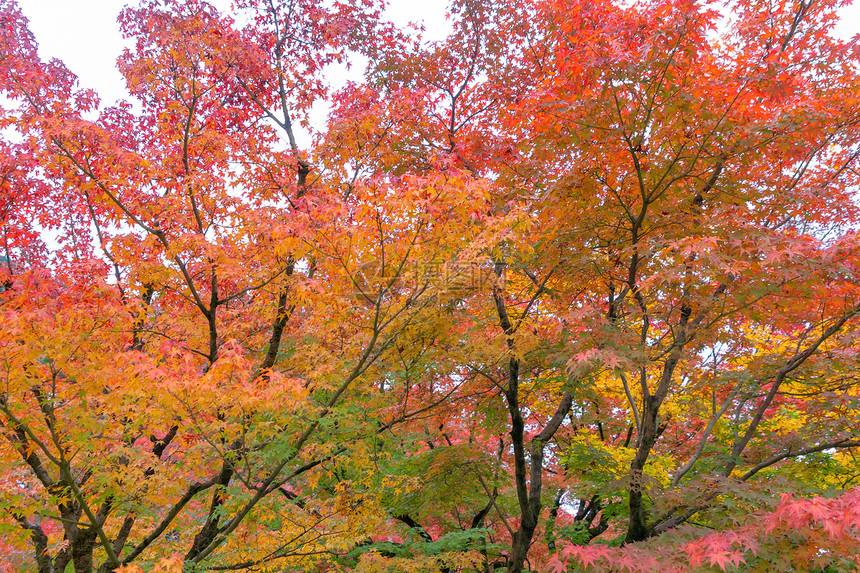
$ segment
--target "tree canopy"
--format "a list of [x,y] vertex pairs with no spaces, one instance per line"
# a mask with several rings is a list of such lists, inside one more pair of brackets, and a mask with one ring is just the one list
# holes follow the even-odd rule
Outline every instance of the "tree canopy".
[[[117,61],[131,99],[107,107],[58,60],[41,61],[26,19],[13,0],[0,0],[0,220],[3,240],[0,267],[0,572],[289,571],[303,572],[854,571],[860,559],[860,235],[860,41],[833,35],[841,0],[635,0],[453,0],[450,36],[434,43],[385,21],[380,0],[239,0],[228,14],[201,0],[144,0],[121,11],[120,25],[129,47]],[[331,64],[367,60],[364,77],[336,90],[328,85]],[[309,113],[327,104],[326,125],[313,125]]]

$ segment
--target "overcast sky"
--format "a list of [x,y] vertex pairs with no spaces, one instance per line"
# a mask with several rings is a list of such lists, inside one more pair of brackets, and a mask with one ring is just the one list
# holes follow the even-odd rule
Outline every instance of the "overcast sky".
[[[30,21],[30,26],[40,46],[40,54],[44,59],[59,58],[79,77],[82,86],[94,89],[99,93],[103,104],[110,104],[124,96],[124,82],[115,66],[116,57],[122,52],[123,44],[116,20],[120,10],[129,0],[19,0],[20,6]],[[401,26],[410,21],[423,21],[430,37],[441,37],[450,28],[444,17],[447,0],[391,0],[387,16]],[[860,32],[860,0],[857,4],[845,10],[839,30],[840,36],[849,37]],[[221,9],[229,8],[230,0],[209,0]]]
[[[43,59],[58,58],[80,78],[81,86],[95,89],[102,99],[102,104],[109,104],[125,96],[123,79],[114,64],[123,47],[123,40],[118,30],[117,17],[121,9],[130,0],[19,0],[19,4],[30,22],[30,28],[39,44],[40,54]],[[387,17],[399,25],[404,25],[411,21],[423,21],[431,36],[441,36],[450,28],[445,18],[446,0],[392,0],[387,13]],[[230,0],[208,0],[223,11],[229,9]]]

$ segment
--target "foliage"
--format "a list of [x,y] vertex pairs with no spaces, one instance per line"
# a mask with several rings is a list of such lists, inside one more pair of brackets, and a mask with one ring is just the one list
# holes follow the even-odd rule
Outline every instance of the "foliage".
[[[453,33],[436,43],[386,22],[377,1],[241,0],[229,15],[202,1],[144,0],[123,10],[119,23],[130,47],[117,59],[131,99],[106,106],[59,61],[44,62],[15,2],[0,0],[2,290],[0,294],[0,551],[6,571],[445,571],[854,570],[860,557],[856,449],[860,444],[860,241],[857,234],[860,143],[860,42],[832,36],[840,2],[570,1],[455,0],[449,9]],[[366,59],[364,78],[333,91],[326,80],[331,65]],[[312,107],[330,106],[323,130],[309,120]]]

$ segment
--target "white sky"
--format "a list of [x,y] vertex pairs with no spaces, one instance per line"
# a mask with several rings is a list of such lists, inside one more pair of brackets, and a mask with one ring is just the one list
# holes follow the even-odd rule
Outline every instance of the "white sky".
[[[58,58],[79,77],[81,86],[95,89],[102,99],[104,105],[125,97],[124,82],[115,65],[115,61],[122,51],[124,44],[118,28],[117,18],[122,6],[133,2],[127,0],[18,0],[22,10],[30,21],[30,28],[39,44],[40,55],[43,59]],[[398,25],[404,25],[411,21],[423,21],[431,37],[442,37],[450,27],[445,19],[446,0],[392,0],[386,15]],[[212,4],[225,11],[229,9],[230,0],[208,0]]]
[[[82,86],[95,89],[102,99],[102,104],[109,104],[125,96],[123,79],[115,67],[115,61],[124,46],[116,21],[119,11],[129,0],[18,0],[21,8],[30,21],[30,26],[40,46],[40,54],[44,59],[59,58],[79,77]],[[450,27],[445,18],[446,0],[390,0],[387,16],[400,26],[412,21],[423,21],[430,38],[442,38]],[[860,0],[855,0],[855,5],[845,9],[838,33],[845,38],[860,32]],[[230,0],[209,0],[223,10],[229,7]]]
[[[120,10],[127,4],[136,4],[135,0],[17,0],[39,45],[40,56],[45,60],[57,58],[78,76],[81,87],[94,89],[100,98],[102,107],[127,97],[124,80],[114,64],[125,46],[117,21]],[[390,0],[386,16],[401,27],[411,22],[422,22],[426,29],[425,38],[442,40],[451,28],[445,17],[447,0]],[[327,75],[333,87],[339,87],[348,79],[360,79],[364,67],[354,64],[349,72],[342,66],[334,66]],[[318,130],[325,125],[329,106],[322,102],[312,107],[310,121]],[[311,135],[298,128],[296,134],[300,148],[310,148]],[[229,11],[231,0],[207,0],[222,11]]]

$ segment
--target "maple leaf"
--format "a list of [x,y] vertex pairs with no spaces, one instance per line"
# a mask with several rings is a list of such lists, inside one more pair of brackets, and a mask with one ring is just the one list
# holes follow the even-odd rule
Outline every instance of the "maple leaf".
[[552,573],[566,573],[568,569],[566,564],[561,561],[556,555],[547,562],[548,571]]

